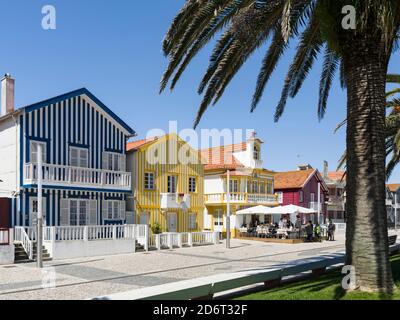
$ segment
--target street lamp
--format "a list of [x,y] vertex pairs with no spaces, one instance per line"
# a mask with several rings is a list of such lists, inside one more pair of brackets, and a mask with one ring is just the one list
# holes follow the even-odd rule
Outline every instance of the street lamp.
[[38,199],[37,222],[37,267],[39,268],[43,268],[42,253],[43,230],[42,225],[43,225],[42,202],[42,153],[43,155],[42,148],[42,144],[38,142],[38,163],[37,167],[38,173],[38,190],[37,195]]
[[230,240],[231,236],[230,231],[230,192],[230,170],[227,170],[227,220],[226,227],[227,231],[226,242],[226,248],[229,249],[230,249]]

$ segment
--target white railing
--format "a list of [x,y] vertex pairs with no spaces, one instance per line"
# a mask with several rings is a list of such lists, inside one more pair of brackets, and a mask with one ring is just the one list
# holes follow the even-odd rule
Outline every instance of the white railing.
[[[131,186],[131,174],[127,172],[122,172],[98,169],[76,167],[50,164],[43,164],[41,175],[42,175],[42,180],[44,184],[49,183],[57,185],[73,184],[79,186],[93,186],[101,188],[114,189],[125,189],[130,190]],[[38,168],[37,164],[29,163],[25,165],[25,172],[24,176],[26,184],[36,184],[38,177]]]
[[335,232],[340,233],[345,233],[346,231],[346,223],[334,223],[336,227],[335,230]]
[[[136,239],[138,234],[141,229],[134,225],[100,225],[96,226],[71,226],[49,227],[44,227],[43,235],[44,237],[44,241],[75,241],[79,240],[86,241],[105,240],[128,239]],[[145,233],[144,231],[143,237],[145,237]]]
[[182,197],[178,196],[180,195],[176,193],[161,193],[160,196],[161,197],[160,201],[160,205],[162,209],[172,209],[181,208],[183,207],[190,208],[190,195],[188,194],[182,194]]
[[33,247],[32,240],[31,240],[26,232],[24,227],[15,227],[14,230],[14,242],[21,243],[30,260],[33,260]]
[[214,243],[214,232],[194,232],[196,233],[192,233],[192,244],[195,245],[199,245],[210,244]]
[[3,245],[8,245],[12,244],[12,230],[7,228],[0,228],[0,246]]
[[[230,193],[229,198],[231,203],[255,204],[277,204],[278,200],[277,195],[267,194],[255,194],[239,192]],[[212,194],[206,194],[205,199],[206,203],[226,203],[228,198],[226,193],[214,193]]]
[[278,201],[277,196],[273,195],[261,194],[249,194],[247,195],[248,199],[248,202],[251,203],[277,203]]
[[219,237],[218,232],[195,232],[191,233],[187,232],[181,233],[168,233],[154,234],[150,235],[149,240],[149,246],[150,248],[159,250],[164,249],[181,248],[185,246],[193,247],[194,245],[198,246],[202,245],[215,244],[219,244]]

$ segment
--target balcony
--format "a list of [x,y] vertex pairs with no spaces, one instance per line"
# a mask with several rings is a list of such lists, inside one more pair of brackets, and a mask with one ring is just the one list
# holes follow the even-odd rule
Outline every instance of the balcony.
[[[230,193],[230,197],[229,199],[231,204],[246,204],[269,205],[278,205],[277,195],[264,194],[260,194],[238,193]],[[213,194],[205,194],[205,204],[227,204],[227,193],[215,193]]]
[[[56,186],[67,186],[82,187],[95,188],[109,190],[118,190],[131,191],[131,174],[127,172],[123,172],[77,167],[48,164],[42,164],[42,182],[43,186],[49,185]],[[24,185],[36,185],[38,178],[38,168],[37,164],[29,163],[25,165],[24,172]]]
[[188,194],[167,193],[166,193],[161,193],[161,199],[160,203],[161,209],[167,210],[170,209],[186,209],[190,208],[190,195]]

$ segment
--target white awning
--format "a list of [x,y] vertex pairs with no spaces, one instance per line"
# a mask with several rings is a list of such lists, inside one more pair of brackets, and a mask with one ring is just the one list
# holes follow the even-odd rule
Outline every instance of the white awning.
[[260,206],[251,207],[249,208],[237,211],[236,210],[236,215],[245,215],[254,214],[269,215],[274,213],[270,211],[272,210],[272,208],[260,205]]
[[286,214],[305,213],[313,213],[317,212],[315,210],[302,207],[294,205],[287,205],[285,206],[281,206],[273,208],[270,208],[270,213],[281,214]]

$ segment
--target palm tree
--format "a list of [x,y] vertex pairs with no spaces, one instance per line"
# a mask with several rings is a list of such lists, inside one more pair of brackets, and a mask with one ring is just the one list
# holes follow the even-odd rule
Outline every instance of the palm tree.
[[[386,155],[392,155],[386,167],[386,174],[388,180],[394,168],[399,164],[400,160],[400,98],[396,97],[396,95],[400,94],[400,86],[386,93],[387,101],[387,107],[391,109],[390,113],[386,118]],[[400,84],[400,75],[389,74],[387,77],[387,82],[389,83]]]
[[[346,237],[347,264],[355,266],[358,289],[368,291],[392,292],[393,282],[388,256],[388,240],[385,201],[385,81],[388,65],[400,23],[400,2],[396,0],[247,0],[187,0],[172,22],[163,42],[163,52],[170,59],[161,81],[161,92],[170,83],[171,91],[192,59],[215,35],[219,36],[210,58],[210,62],[198,89],[199,94],[204,94],[194,125],[198,124],[209,105],[218,101],[234,76],[254,51],[270,39],[262,64],[251,105],[251,112],[256,108],[273,71],[293,39],[298,40],[297,50],[283,86],[281,98],[276,108],[275,121],[279,119],[283,112],[288,97],[295,97],[319,54],[323,50],[323,67],[320,83],[318,109],[319,119],[324,116],[328,95],[335,72],[339,69],[342,87],[347,89],[347,150],[350,150],[347,161],[347,211],[348,217]],[[344,28],[343,20],[349,18],[341,13],[346,5],[352,5],[356,14],[355,29]]]
[[[395,96],[400,93],[400,87],[391,90],[386,93],[387,102],[386,103],[386,107],[390,109],[389,113],[386,117],[386,156],[392,155],[390,159],[386,166],[386,179],[389,179],[395,167],[399,164],[400,160],[400,99]],[[400,84],[400,75],[394,74],[387,74],[387,83]],[[339,160],[338,169],[344,168],[346,165],[346,151]],[[335,132],[342,128],[343,126],[347,124],[347,119],[343,121],[336,127]]]

